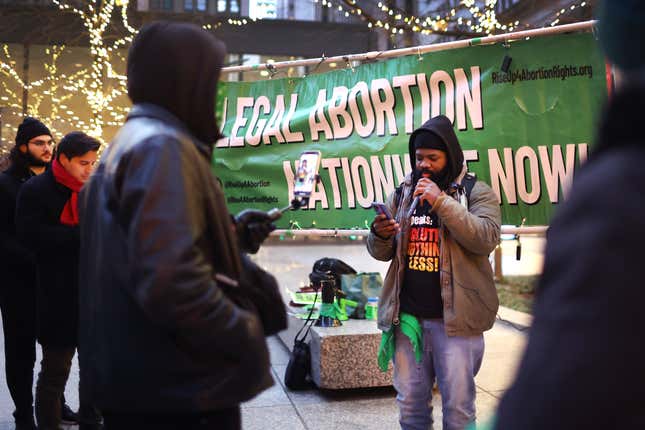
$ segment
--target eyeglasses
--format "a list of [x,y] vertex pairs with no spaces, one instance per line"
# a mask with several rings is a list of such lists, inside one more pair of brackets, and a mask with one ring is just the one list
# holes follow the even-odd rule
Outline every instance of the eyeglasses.
[[48,140],[44,140],[38,139],[36,140],[32,140],[28,142],[28,144],[32,144],[39,147],[48,146],[52,146],[52,148],[56,144],[53,139]]

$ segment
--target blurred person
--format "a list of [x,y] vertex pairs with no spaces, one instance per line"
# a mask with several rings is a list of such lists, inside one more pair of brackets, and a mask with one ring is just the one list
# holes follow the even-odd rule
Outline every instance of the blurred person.
[[308,175],[309,175],[310,171],[308,168],[306,159],[303,159],[296,172],[296,181],[303,182],[306,180]]
[[[73,132],[66,135],[59,144],[51,168],[23,185],[17,197],[15,221],[18,235],[34,254],[39,281],[36,288],[36,333],[38,342],[42,345],[43,356],[37,382],[35,406],[38,428],[42,430],[59,429],[62,417],[61,402],[77,344],[78,318],[78,267],[79,261],[78,192],[91,173],[100,145],[98,141],[80,132]],[[79,416],[82,428],[91,429],[97,418],[87,410],[92,408],[85,403],[82,395]]]
[[499,241],[501,216],[497,198],[489,186],[467,174],[462,150],[449,119],[442,115],[431,119],[411,134],[409,142],[409,156],[414,169],[401,186],[387,198],[386,205],[394,219],[387,219],[385,215],[376,215],[366,244],[370,253],[377,260],[391,261],[379,302],[378,325],[384,332],[384,341],[379,360],[383,367],[387,365],[389,355],[393,355],[394,367],[393,384],[397,392],[401,428],[405,430],[432,428],[432,387],[436,379],[441,394],[443,414],[443,429],[448,430],[462,429],[475,420],[475,377],[482,362],[484,347],[483,331],[492,328],[498,307],[498,298],[488,257]]
[[81,196],[81,326],[80,353],[92,365],[81,368],[82,377],[88,379],[92,395],[104,416],[105,429],[240,429],[240,404],[272,385],[267,348],[261,322],[255,314],[241,309],[222,290],[236,284],[241,274],[240,251],[255,252],[270,231],[270,219],[263,212],[245,211],[231,222],[221,187],[211,170],[214,143],[221,137],[215,118],[217,83],[225,54],[225,45],[199,27],[184,23],[156,22],[144,26],[133,41],[127,59],[128,95],[134,104],[125,123],[107,149],[97,169]]
[[[15,407],[14,416],[17,429],[35,429],[33,414],[33,375],[36,356],[36,269],[33,255],[17,236],[14,217],[18,192],[24,183],[29,179],[44,172],[51,161],[54,142],[49,128],[35,117],[25,117],[19,126],[15,139],[15,145],[9,153],[9,168],[0,174],[0,271],[4,275],[0,291],[0,305],[3,325],[6,381]],[[63,401],[64,422],[76,423],[76,415]]]
[[547,235],[544,268],[537,291],[528,343],[514,382],[500,402],[495,429],[581,429],[586,428],[645,429],[645,369],[642,364],[645,348],[640,329],[645,323],[641,305],[645,299],[641,269],[645,231],[645,201],[642,197],[645,186],[645,138],[640,127],[645,105],[645,29],[642,25],[645,13],[642,2],[634,0],[605,1],[598,5],[600,42],[609,60],[620,72],[622,83],[610,97],[601,117],[595,145],[589,159],[576,175],[568,200],[559,208],[550,225]]

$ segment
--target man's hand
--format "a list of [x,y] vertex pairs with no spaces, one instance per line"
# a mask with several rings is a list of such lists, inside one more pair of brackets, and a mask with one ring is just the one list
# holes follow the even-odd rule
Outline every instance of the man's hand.
[[427,201],[431,206],[434,205],[436,199],[442,192],[436,184],[431,180],[427,178],[423,177],[418,180],[413,196],[415,197],[419,196],[420,202]]
[[379,213],[374,219],[372,224],[372,228],[375,234],[379,237],[383,239],[388,239],[397,233],[400,229],[399,225],[396,221],[392,219],[388,219],[385,215]]
[[258,251],[260,246],[268,236],[276,227],[267,213],[262,211],[257,210],[247,209],[238,214],[235,218],[235,228],[238,239],[239,246],[242,251],[254,254]]

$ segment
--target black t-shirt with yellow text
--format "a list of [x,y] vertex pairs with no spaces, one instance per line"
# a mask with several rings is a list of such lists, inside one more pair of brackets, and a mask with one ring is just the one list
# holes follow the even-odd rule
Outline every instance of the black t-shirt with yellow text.
[[406,260],[406,267],[404,280],[400,295],[400,310],[420,318],[431,319],[443,317],[443,305],[440,286],[439,235],[438,219],[435,213],[430,213],[430,206],[426,203],[418,205],[414,214],[411,218]]

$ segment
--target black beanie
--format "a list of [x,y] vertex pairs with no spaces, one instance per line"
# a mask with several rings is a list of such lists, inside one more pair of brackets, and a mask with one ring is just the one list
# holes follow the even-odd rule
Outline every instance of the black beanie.
[[423,130],[423,129],[416,132],[413,143],[415,150],[420,148],[427,149],[435,149],[440,150],[447,153],[447,147],[443,139],[436,134],[428,130]]
[[37,119],[32,117],[25,117],[23,121],[19,126],[15,139],[16,145],[19,146],[27,143],[35,137],[43,135],[49,135],[51,138],[51,133],[47,126]]
[[642,24],[645,14],[642,0],[602,0],[597,7],[597,14],[600,43],[609,60],[614,64],[626,71],[645,67],[645,30]]

